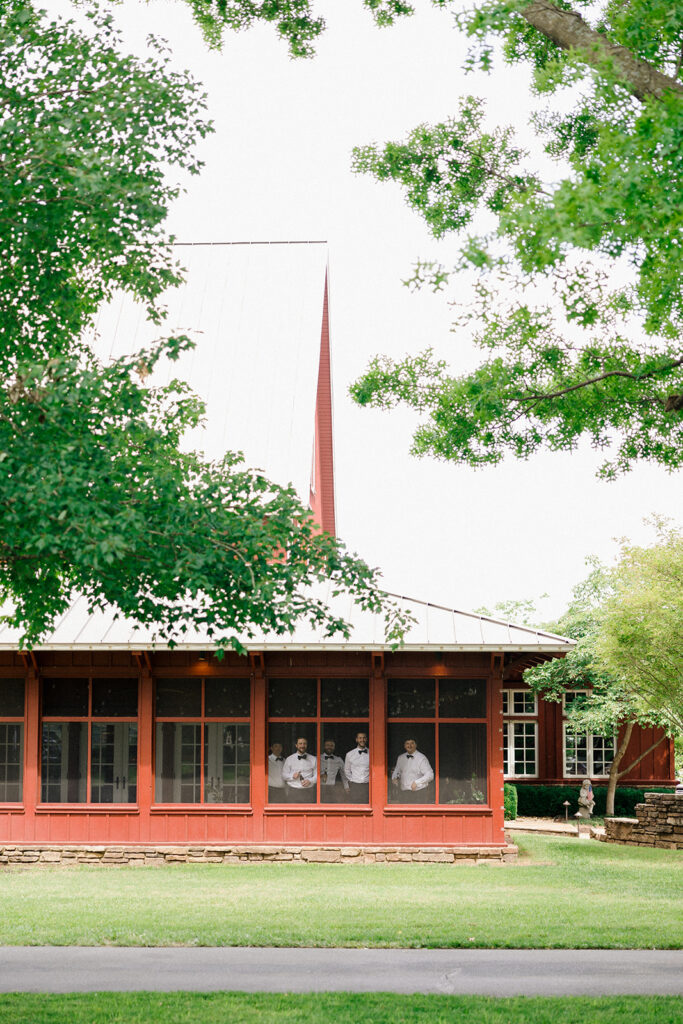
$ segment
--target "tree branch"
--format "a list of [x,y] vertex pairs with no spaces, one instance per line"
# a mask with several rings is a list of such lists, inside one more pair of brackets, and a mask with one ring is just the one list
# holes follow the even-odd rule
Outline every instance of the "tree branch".
[[534,0],[519,13],[526,21],[563,50],[577,51],[582,60],[593,67],[604,68],[606,61],[611,61],[622,84],[641,101],[651,96],[661,99],[669,90],[683,94],[683,84],[662,73],[650,64],[635,57],[630,50],[623,46],[611,43],[605,35],[593,29],[578,12],[560,9],[548,0]]
[[664,734],[643,752],[627,767],[617,774],[617,778],[620,778],[632,770],[653,750],[666,738],[666,734]]
[[520,399],[520,402],[537,401],[556,398],[568,393],[591,385],[611,377],[622,377],[634,380],[640,381],[683,365],[683,357],[665,365],[641,374],[636,374],[625,371],[614,370],[563,388],[551,393],[536,393]]

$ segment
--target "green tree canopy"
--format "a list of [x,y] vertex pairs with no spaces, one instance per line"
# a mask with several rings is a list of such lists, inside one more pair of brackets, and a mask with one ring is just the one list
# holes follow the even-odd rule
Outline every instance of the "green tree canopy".
[[671,729],[683,734],[683,531],[662,521],[658,526],[658,543],[646,548],[624,543],[619,562],[611,578],[613,590],[606,601],[595,639],[596,654],[607,670],[615,675],[636,701],[640,713],[655,713],[667,721]]
[[395,607],[379,589],[377,573],[319,530],[295,493],[244,467],[237,453],[215,464],[180,449],[181,436],[202,418],[203,404],[177,381],[162,389],[146,387],[143,380],[161,358],[173,359],[192,343],[185,337],[164,337],[149,350],[104,366],[82,340],[98,306],[119,288],[143,302],[163,334],[162,290],[181,279],[163,223],[178,188],[167,175],[199,171],[194,144],[209,131],[201,88],[188,74],[173,72],[158,45],[145,60],[125,55],[110,15],[93,4],[87,9],[85,27],[38,12],[21,0],[7,0],[0,10],[0,476],[0,598],[10,601],[5,618],[22,629],[25,644],[36,643],[77,592],[86,595],[92,609],[110,603],[125,615],[158,627],[160,637],[173,641],[191,626],[205,631],[220,647],[259,627],[284,632],[302,617],[333,633],[348,628],[316,595],[311,585],[325,579],[367,608],[388,613],[391,638],[401,630]]
[[[623,563],[613,570],[591,559],[591,570],[586,579],[574,589],[572,600],[563,616],[547,627],[576,641],[576,647],[561,659],[555,659],[525,671],[524,678],[533,690],[547,700],[558,702],[570,691],[585,691],[585,695],[578,695],[566,708],[567,725],[577,734],[615,735],[615,755],[610,767],[607,797],[607,814],[614,814],[614,799],[618,780],[629,772],[669,734],[681,732],[680,713],[675,711],[675,701],[657,702],[647,698],[644,691],[645,677],[635,672],[628,675],[616,659],[609,660],[602,655],[602,632],[624,614],[624,595],[621,581]],[[662,730],[659,737],[635,758],[627,758],[627,751],[635,725],[647,727],[655,726]],[[676,659],[676,646],[681,640],[681,621],[677,631],[660,630],[658,651],[663,659]],[[670,587],[667,595],[660,590],[654,598],[648,612],[658,619],[668,601],[676,600]],[[633,655],[639,665],[648,657],[648,647],[642,638],[633,637]]]
[[[447,122],[418,126],[404,141],[357,147],[353,158],[356,171],[401,184],[407,201],[424,219],[434,236],[457,235],[454,268],[419,263],[410,284],[442,289],[451,277],[464,274],[472,286],[472,301],[460,304],[454,331],[469,329],[484,358],[474,373],[454,374],[428,350],[398,361],[378,356],[351,390],[358,403],[390,408],[403,402],[427,417],[414,435],[414,452],[475,465],[497,462],[509,453],[524,459],[538,449],[568,450],[587,437],[596,448],[610,448],[600,473],[608,478],[627,470],[638,460],[652,460],[673,469],[683,464],[683,350],[680,339],[683,310],[683,8],[664,0],[577,2],[575,9],[562,0],[484,0],[465,13],[447,0],[433,0],[438,6],[455,8],[458,26],[474,42],[469,66],[492,69],[497,62],[527,65],[533,73],[533,90],[544,102],[530,125],[543,151],[556,165],[553,177],[541,175],[520,140],[527,124],[485,130],[483,101],[467,96]],[[373,4],[389,19],[396,4]]]

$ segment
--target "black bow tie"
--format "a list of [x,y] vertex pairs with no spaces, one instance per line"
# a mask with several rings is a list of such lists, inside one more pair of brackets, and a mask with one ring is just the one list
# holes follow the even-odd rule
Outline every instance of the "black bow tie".
[[324,754],[324,758],[327,759],[333,759],[335,755],[332,755]]
[[284,761],[284,756],[277,756],[276,759],[276,761]]
[[298,755],[298,759],[307,759],[307,755],[305,754],[301,755]]
[[413,758],[414,755],[412,754],[407,754],[406,757],[409,758]]
[[361,754],[366,754],[368,753],[368,749],[366,748],[358,748],[358,752]]

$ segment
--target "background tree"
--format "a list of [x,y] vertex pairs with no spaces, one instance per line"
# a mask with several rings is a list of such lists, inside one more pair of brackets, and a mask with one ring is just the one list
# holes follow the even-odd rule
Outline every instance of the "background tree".
[[164,332],[160,293],[181,279],[164,226],[169,204],[179,192],[166,173],[198,173],[194,144],[209,131],[201,88],[188,74],[173,72],[157,43],[146,60],[125,55],[110,15],[95,5],[87,8],[85,27],[38,12],[21,0],[7,0],[0,9],[0,580],[0,598],[11,601],[4,618],[20,628],[27,646],[36,642],[79,591],[94,609],[108,603],[135,620],[157,626],[160,636],[172,642],[191,626],[205,631],[221,647],[259,627],[282,633],[303,617],[331,632],[348,630],[346,624],[317,597],[312,585],[324,580],[349,593],[366,608],[388,613],[390,637],[401,627],[396,608],[379,589],[377,573],[319,530],[295,493],[244,467],[237,453],[213,464],[179,448],[180,437],[204,414],[201,402],[179,381],[158,390],[143,383],[159,359],[173,358],[192,343],[185,336],[162,338],[152,349],[104,366],[82,340],[99,305],[120,287],[142,302]]
[[[615,737],[615,753],[609,771],[606,801],[606,813],[613,816],[616,788],[619,780],[632,770],[673,732],[681,732],[680,725],[673,720],[664,707],[644,700],[637,679],[627,677],[613,664],[601,658],[598,639],[604,626],[613,616],[621,601],[618,580],[619,568],[614,573],[593,559],[590,575],[573,591],[573,599],[564,615],[547,628],[576,640],[576,647],[562,659],[556,659],[525,671],[524,678],[531,688],[545,700],[560,702],[569,691],[586,690],[586,695],[578,695],[567,705],[566,718],[569,728],[576,734],[589,733]],[[633,759],[626,757],[635,725],[646,727],[655,726],[662,731],[657,739]],[[672,636],[664,644],[672,655],[676,637]]]
[[[531,67],[534,92],[556,101],[535,114],[531,127],[557,172],[544,179],[517,139],[519,125],[485,132],[482,100],[468,96],[450,121],[417,127],[404,141],[358,147],[354,156],[355,170],[401,184],[408,203],[422,216],[436,238],[453,232],[458,238],[458,254],[453,271],[435,264],[419,264],[410,283],[441,289],[454,273],[472,283],[472,302],[460,306],[455,329],[469,328],[485,359],[473,373],[454,374],[428,350],[397,362],[379,356],[351,390],[358,403],[388,408],[403,402],[428,417],[414,435],[413,451],[476,466],[499,461],[507,452],[523,459],[540,448],[571,449],[585,436],[598,449],[614,445],[600,471],[606,478],[627,470],[638,460],[651,460],[675,469],[683,463],[683,349],[681,345],[683,232],[683,7],[661,0],[569,4],[547,0],[485,0],[455,14],[459,28],[474,40],[469,66],[491,69],[497,60]],[[378,0],[368,3],[386,21],[403,12],[400,4]],[[457,8],[446,0],[433,0],[439,6]]]
[[595,638],[596,654],[609,671],[616,675],[644,713],[655,712],[673,729],[683,734],[683,531],[665,522],[658,522],[658,542],[650,547],[622,546],[621,557],[612,576],[612,593],[608,596]]

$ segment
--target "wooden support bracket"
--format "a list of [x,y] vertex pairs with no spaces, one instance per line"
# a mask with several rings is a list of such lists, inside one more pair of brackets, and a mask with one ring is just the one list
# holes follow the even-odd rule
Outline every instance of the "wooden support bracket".
[[265,674],[265,660],[263,652],[249,652],[249,656],[251,672],[254,677],[263,677]]

